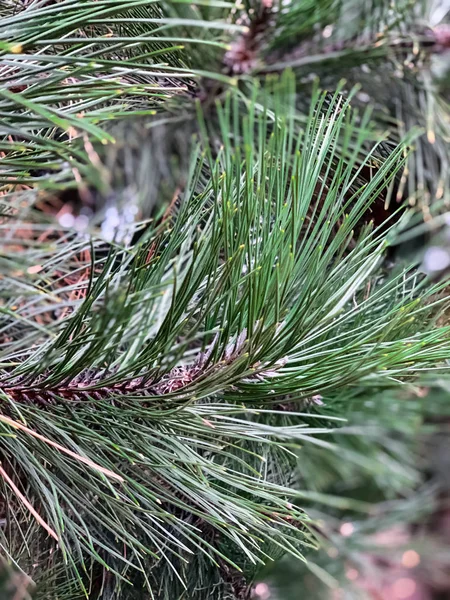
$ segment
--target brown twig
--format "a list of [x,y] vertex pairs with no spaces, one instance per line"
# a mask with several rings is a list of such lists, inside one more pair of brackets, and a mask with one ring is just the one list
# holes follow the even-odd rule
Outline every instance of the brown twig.
[[42,518],[18,488],[3,468],[0,462],[0,475],[9,486],[12,490],[16,496],[26,507],[36,520],[48,533],[52,537],[59,543],[59,539],[56,533]]
[[76,453],[32,430],[21,423],[1,414],[0,416],[0,421],[9,425],[15,429],[18,429],[45,443],[70,456],[76,460],[85,464],[98,471],[108,477],[122,482],[124,481],[123,477],[97,464],[91,460]]

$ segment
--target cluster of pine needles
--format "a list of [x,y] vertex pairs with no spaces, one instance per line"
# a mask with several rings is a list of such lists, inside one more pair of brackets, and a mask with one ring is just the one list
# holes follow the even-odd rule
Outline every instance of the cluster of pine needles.
[[445,2],[398,0],[198,0],[3,0],[0,10],[0,597],[15,600],[287,600],[291,598],[391,598],[399,588],[431,594],[449,590],[443,524],[450,513],[448,438],[450,410],[450,223],[449,18]]

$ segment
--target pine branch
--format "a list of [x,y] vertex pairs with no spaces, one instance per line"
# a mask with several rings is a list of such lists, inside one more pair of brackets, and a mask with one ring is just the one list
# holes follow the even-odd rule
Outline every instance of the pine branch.
[[[420,478],[397,428],[392,441],[378,412],[373,427],[366,426],[372,411],[355,409],[354,394],[413,384],[424,372],[446,374],[450,349],[449,325],[436,326],[446,306],[445,279],[435,285],[419,270],[420,258],[399,267],[388,265],[385,252],[412,215],[405,209],[385,211],[391,194],[421,201],[427,196],[446,198],[445,104],[432,83],[428,59],[446,46],[445,31],[438,29],[418,53],[406,26],[415,32],[416,13],[406,2],[372,1],[370,11],[358,1],[237,5],[219,1],[188,5],[184,2],[62,0],[56,3],[32,2],[13,14],[11,4],[2,8],[2,154],[0,322],[0,408],[1,484],[5,502],[0,538],[2,551],[36,581],[36,598],[134,600],[137,593],[161,600],[247,599],[259,569],[286,553],[299,559],[327,542],[317,509],[368,511],[368,503],[322,484],[336,471],[341,482],[356,476],[354,465],[360,463],[387,495],[398,493],[400,482],[410,489]],[[376,120],[389,130],[384,134],[372,122],[369,112],[353,110],[366,102],[355,88],[336,84],[338,66],[361,81],[367,63],[394,86],[378,84],[370,98],[388,110]],[[260,76],[275,55],[293,65],[299,39],[301,52],[317,44],[320,52],[274,79]],[[322,94],[310,82],[312,63],[330,91]],[[404,431],[411,436],[416,416],[403,411]],[[393,78],[400,58],[408,58],[401,84]],[[355,71],[348,72],[348,61],[330,64],[330,51],[341,59],[348,54]],[[402,105],[393,107],[383,95],[397,97],[401,88]],[[428,140],[414,129],[425,124]]]

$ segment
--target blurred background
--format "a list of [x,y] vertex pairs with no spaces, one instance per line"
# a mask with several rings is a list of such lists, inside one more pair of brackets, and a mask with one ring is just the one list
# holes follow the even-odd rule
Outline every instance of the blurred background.
[[[324,512],[315,506],[308,510],[321,524],[320,535],[324,541],[324,549],[307,555],[308,561],[303,566],[289,558],[274,564],[261,575],[253,590],[254,600],[432,600],[448,600],[450,596],[450,379],[426,380],[422,386],[399,393],[388,391],[355,397],[347,408],[352,414],[353,426],[340,431],[327,447],[304,447],[298,465],[297,484],[300,490],[302,480],[314,481],[319,500],[322,493],[324,498]],[[326,500],[327,493],[339,498],[333,507]],[[343,402],[344,398],[330,399],[323,402]],[[358,402],[361,406],[359,423],[356,415]],[[333,446],[334,442],[339,442],[339,448]]]

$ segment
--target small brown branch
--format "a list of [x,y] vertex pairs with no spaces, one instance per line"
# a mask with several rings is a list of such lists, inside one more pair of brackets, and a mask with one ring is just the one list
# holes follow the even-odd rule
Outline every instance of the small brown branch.
[[16,429],[23,431],[29,435],[38,439],[64,453],[70,456],[76,460],[85,464],[105,475],[110,478],[123,482],[125,480],[121,476],[97,464],[91,460],[80,455],[64,447],[57,443],[34,431],[17,421],[3,415],[0,415],[0,421],[5,423]]
[[232,45],[224,57],[224,62],[227,69],[230,74],[241,74],[250,72],[257,67],[261,59],[260,55],[263,41],[271,27],[272,15],[272,0],[266,0],[261,3],[260,8],[252,17],[245,33],[240,36]]
[[33,516],[36,520],[48,533],[52,537],[58,542],[60,541],[56,533],[42,518],[39,514],[30,503],[27,499],[21,492],[3,468],[0,462],[0,475],[9,486],[17,497],[25,506]]

